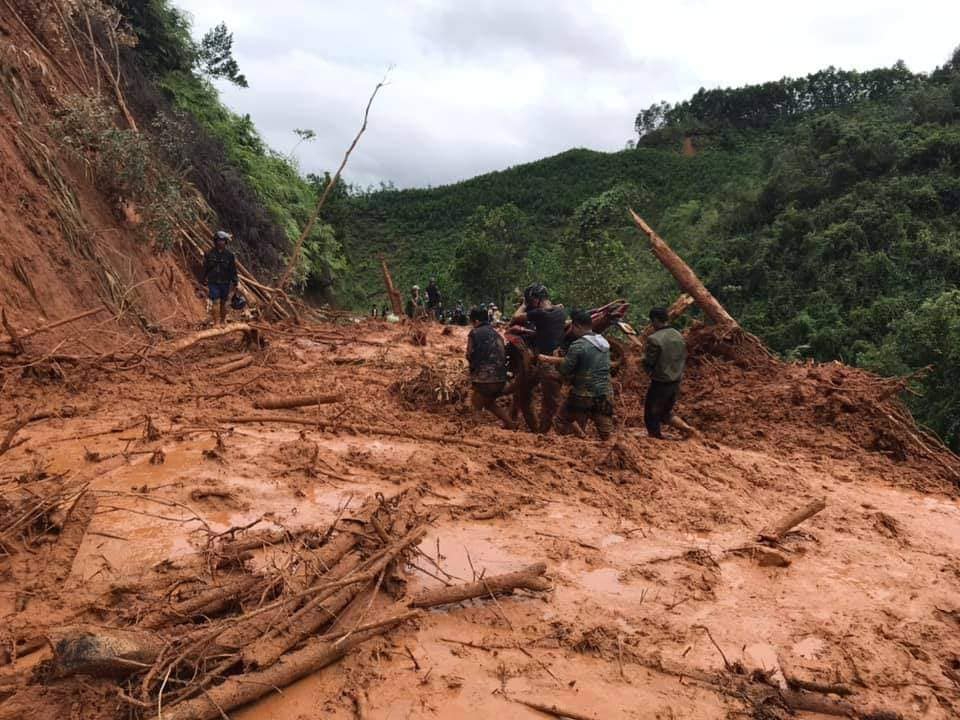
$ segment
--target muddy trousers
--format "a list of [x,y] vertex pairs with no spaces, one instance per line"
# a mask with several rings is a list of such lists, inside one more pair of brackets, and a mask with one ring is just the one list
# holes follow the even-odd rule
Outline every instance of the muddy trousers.
[[515,427],[508,410],[498,405],[496,400],[502,393],[506,383],[502,382],[488,383],[473,382],[471,388],[471,406],[478,411],[485,409],[495,415],[502,423],[505,428]]
[[555,431],[560,435],[574,434],[583,435],[591,419],[596,427],[601,440],[607,440],[613,432],[614,424],[614,412],[612,403],[609,397],[595,398],[580,398],[571,395],[559,411],[554,420]]
[[649,435],[656,438],[662,438],[661,424],[669,424],[673,415],[673,411],[679,395],[680,382],[670,382],[651,381],[646,397],[644,407],[644,422]]
[[[558,372],[552,368],[541,366],[523,394],[517,396],[517,404],[531,432],[547,433],[553,424],[553,420],[560,406],[562,381]],[[538,384],[541,390],[541,407],[539,420],[533,410],[533,390]]]

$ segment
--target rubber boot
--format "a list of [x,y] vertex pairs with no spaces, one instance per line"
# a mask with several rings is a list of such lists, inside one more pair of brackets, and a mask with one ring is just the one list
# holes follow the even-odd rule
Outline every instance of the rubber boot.
[[217,301],[212,301],[210,308],[210,321],[211,327],[216,327],[218,322],[219,311]]
[[220,325],[226,325],[227,311],[227,301],[221,301],[219,311]]

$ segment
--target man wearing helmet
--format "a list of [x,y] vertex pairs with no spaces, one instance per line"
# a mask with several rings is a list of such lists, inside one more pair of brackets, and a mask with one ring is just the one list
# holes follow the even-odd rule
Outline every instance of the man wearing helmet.
[[[207,252],[204,258],[203,279],[203,284],[208,287],[208,292],[211,303],[211,321],[213,325],[217,324],[219,315],[219,324],[225,324],[227,315],[227,304],[232,291],[238,286],[238,276],[235,256],[226,247],[231,236],[223,231],[218,231],[213,238],[214,248]],[[217,307],[219,303],[219,313]]]
[[[513,317],[513,322],[517,324],[531,323],[536,331],[533,340],[533,351],[540,356],[554,356],[563,341],[565,330],[566,314],[562,305],[553,305],[549,298],[549,290],[543,285],[538,283],[528,286],[524,291],[524,304],[519,307]],[[518,403],[530,429],[542,433],[548,432],[553,423],[553,419],[560,405],[561,379],[555,368],[546,364],[539,367],[536,380],[540,383],[542,394],[542,405],[539,421],[536,428],[532,424],[534,418],[531,407],[532,396],[528,393],[518,398]]]

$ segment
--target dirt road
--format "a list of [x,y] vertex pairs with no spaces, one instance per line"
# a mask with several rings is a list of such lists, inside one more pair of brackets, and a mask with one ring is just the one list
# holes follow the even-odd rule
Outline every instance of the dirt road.
[[[0,598],[7,651],[77,620],[110,626],[142,616],[156,598],[147,589],[174,582],[216,533],[256,523],[257,529],[328,526],[372,496],[405,494],[430,525],[417,553],[405,555],[391,587],[372,592],[361,615],[369,619],[426,589],[470,582],[545,561],[552,590],[483,598],[432,610],[351,652],[344,660],[229,715],[237,720],[277,718],[547,718],[520,700],[547,704],[592,718],[785,717],[784,697],[772,688],[784,680],[834,686],[838,694],[809,693],[866,714],[882,708],[909,718],[951,718],[960,712],[960,510],[951,473],[957,460],[940,449],[919,450],[898,433],[883,389],[843,366],[782,366],[747,350],[696,336],[681,411],[705,434],[698,440],[655,442],[643,436],[639,410],[643,386],[635,367],[619,379],[621,429],[614,443],[507,432],[467,408],[461,360],[466,331],[429,328],[426,348],[412,345],[403,329],[376,323],[274,331],[251,365],[221,377],[210,370],[242,350],[231,339],[208,342],[171,361],[107,375],[78,373],[62,382],[23,381],[7,388],[3,420],[28,407],[71,411],[27,425],[16,437],[24,442],[0,458],[0,487],[8,506],[34,483],[86,486],[97,504],[74,553],[63,549],[66,532],[31,539],[18,553],[0,557]],[[51,654],[45,647],[0,668],[0,718],[30,709],[33,718],[158,716],[155,711],[120,701],[112,681],[70,678],[23,687],[28,671]],[[273,413],[303,422],[249,422],[255,400],[269,394],[335,393],[342,402]],[[819,497],[827,506],[770,547],[757,545],[757,533],[777,519]],[[270,568],[279,556],[267,548],[242,561],[248,573]]]

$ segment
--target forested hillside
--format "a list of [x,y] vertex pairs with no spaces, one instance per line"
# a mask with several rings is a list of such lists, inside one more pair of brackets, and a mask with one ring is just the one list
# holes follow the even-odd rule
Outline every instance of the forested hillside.
[[625,294],[641,308],[673,300],[674,286],[645,250],[643,240],[629,222],[624,209],[631,204],[674,245],[743,324],[788,358],[837,359],[886,373],[909,373],[932,364],[934,368],[914,384],[925,397],[913,399],[918,416],[957,446],[960,433],[960,97],[960,52],[930,74],[912,73],[901,64],[863,74],[830,69],[809,76],[736,89],[704,90],[675,107],[661,102],[640,112],[635,123],[640,138],[627,150],[612,154],[578,150],[445,187],[422,190],[390,190],[354,196],[337,229],[349,259],[340,299],[359,308],[379,297],[376,254],[385,253],[405,286],[438,275],[451,300],[504,302],[513,288],[535,279],[545,282],[567,305],[587,305]]

